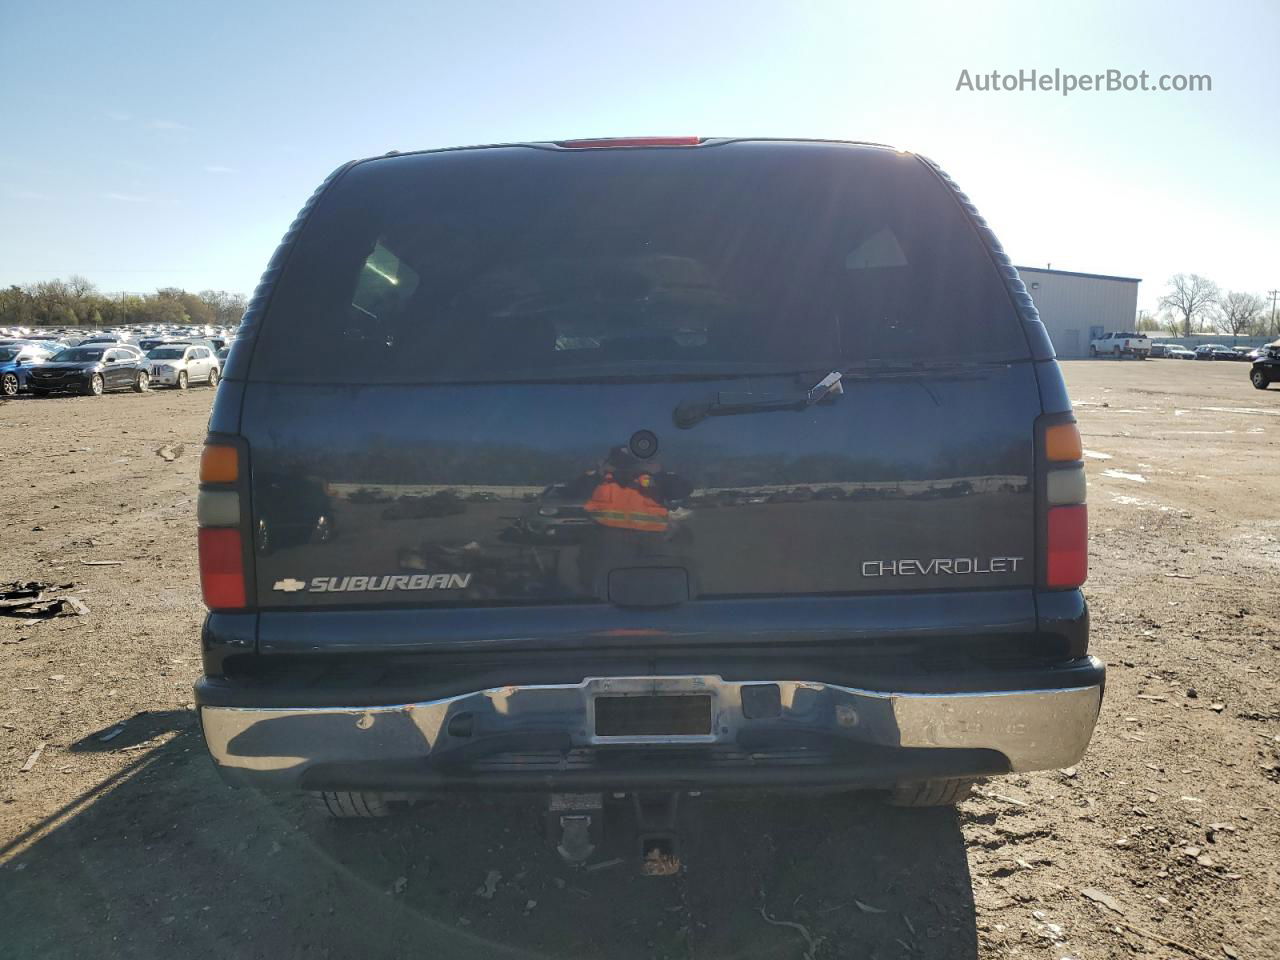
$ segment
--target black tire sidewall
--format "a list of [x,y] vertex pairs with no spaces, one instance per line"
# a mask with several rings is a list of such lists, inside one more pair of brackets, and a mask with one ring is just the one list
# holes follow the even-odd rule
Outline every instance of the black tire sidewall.
[[[8,397],[16,397],[20,391],[21,387],[20,383],[16,374],[12,373],[6,373],[0,376],[0,395]],[[11,385],[12,390],[8,389]]]
[[105,381],[101,374],[94,374],[91,377],[87,386],[87,391],[90,396],[101,396],[105,391]]
[[184,371],[179,371],[176,380],[176,388],[180,390],[188,389],[189,383],[188,374]]

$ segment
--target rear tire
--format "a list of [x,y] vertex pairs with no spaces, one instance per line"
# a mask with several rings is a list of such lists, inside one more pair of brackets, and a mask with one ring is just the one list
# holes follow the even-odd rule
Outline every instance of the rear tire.
[[1270,381],[1266,373],[1260,369],[1256,368],[1251,371],[1250,379],[1255,389],[1264,390],[1268,388]]
[[371,819],[388,817],[394,813],[394,809],[382,794],[368,792],[325,791],[312,794],[317,806],[330,817],[336,819]]
[[946,779],[904,784],[900,784],[890,791],[887,801],[890,805],[900,807],[926,807],[951,806],[968,798],[976,781],[972,779]]

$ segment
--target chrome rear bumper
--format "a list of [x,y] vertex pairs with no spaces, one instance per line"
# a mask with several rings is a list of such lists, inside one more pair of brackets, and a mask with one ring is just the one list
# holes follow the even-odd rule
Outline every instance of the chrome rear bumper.
[[[1066,767],[1079,760],[1087,748],[1101,704],[1101,685],[952,694],[925,694],[867,690],[807,681],[726,681],[716,676],[592,677],[577,684],[499,687],[432,701],[372,707],[258,708],[203,706],[200,711],[205,738],[215,763],[232,783],[284,788],[304,786],[310,770],[360,768],[364,786],[379,767],[425,769],[484,754],[487,743],[502,751],[542,749],[558,744],[561,752],[602,756],[643,749],[646,755],[696,757],[698,751],[735,750],[750,757],[754,744],[823,743],[852,747],[991,751],[1002,756],[1010,772]],[[595,713],[596,697],[704,695],[711,699],[709,729],[689,735],[598,736]]]

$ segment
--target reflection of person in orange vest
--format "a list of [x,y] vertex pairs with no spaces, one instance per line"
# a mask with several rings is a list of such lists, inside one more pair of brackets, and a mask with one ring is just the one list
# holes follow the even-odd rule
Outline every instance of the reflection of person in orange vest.
[[612,528],[665,534],[669,524],[669,509],[656,499],[657,493],[653,474],[606,467],[601,480],[584,506],[585,511],[598,524]]
[[692,490],[691,484],[675,474],[664,471],[658,464],[639,460],[624,446],[610,451],[604,463],[583,477],[596,483],[583,507],[594,522],[582,542],[578,560],[583,588],[602,597],[607,596],[609,573],[618,568],[658,563],[681,565],[682,558],[669,552],[680,533],[670,513],[672,504],[687,498]]

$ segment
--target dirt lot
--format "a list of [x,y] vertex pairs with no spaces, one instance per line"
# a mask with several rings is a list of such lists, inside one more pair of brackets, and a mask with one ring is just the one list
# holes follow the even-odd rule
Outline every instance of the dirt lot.
[[[1244,364],[1098,361],[1065,364],[1090,458],[1093,638],[1110,667],[1108,693],[1090,755],[1076,769],[991,781],[956,811],[892,811],[860,797],[698,803],[689,808],[685,874],[674,880],[641,879],[628,862],[585,873],[560,865],[539,834],[536,806],[453,797],[421,806],[402,821],[335,825],[298,802],[225,789],[203,754],[190,704],[200,618],[193,539],[196,461],[209,406],[209,391],[7,402],[0,406],[4,486],[0,486],[0,578],[70,582],[91,613],[37,624],[0,620],[0,955],[16,957],[406,957],[410,956],[765,957],[1279,957],[1280,699],[1277,677],[1280,565],[1280,391],[1253,391]],[[501,874],[489,899],[479,893],[490,870]],[[180,454],[170,463],[154,452],[165,444]]]

